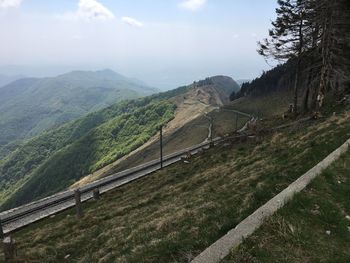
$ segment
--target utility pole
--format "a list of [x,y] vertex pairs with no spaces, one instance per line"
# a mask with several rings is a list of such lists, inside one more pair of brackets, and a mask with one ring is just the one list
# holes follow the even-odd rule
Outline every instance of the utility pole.
[[163,126],[160,126],[160,158],[161,170],[163,167]]

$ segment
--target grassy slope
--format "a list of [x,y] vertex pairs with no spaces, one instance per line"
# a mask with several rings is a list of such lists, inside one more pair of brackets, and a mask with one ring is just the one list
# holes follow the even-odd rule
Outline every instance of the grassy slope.
[[[265,138],[260,144],[251,143],[229,147],[215,148],[201,156],[195,157],[188,165],[179,163],[143,179],[106,194],[98,203],[84,204],[85,216],[81,222],[77,222],[73,215],[75,210],[70,210],[51,219],[45,220],[20,231],[15,236],[19,245],[19,257],[28,261],[61,262],[66,254],[70,254],[70,260],[80,262],[186,262],[220,237],[272,197],[338,147],[350,136],[350,113],[322,121],[311,122]],[[274,120],[274,125],[281,124],[280,118]]]
[[[306,263],[313,262],[341,262],[345,263],[350,262],[350,219],[346,219],[346,216],[350,216],[350,204],[349,200],[350,194],[350,151],[329,168],[301,193],[296,196],[293,201],[288,204],[271,218],[252,236],[245,241],[239,248],[232,252],[230,256],[225,259],[224,262],[245,262],[249,263],[262,262],[286,262],[284,263],[302,262]],[[325,232],[330,230],[330,236]]]

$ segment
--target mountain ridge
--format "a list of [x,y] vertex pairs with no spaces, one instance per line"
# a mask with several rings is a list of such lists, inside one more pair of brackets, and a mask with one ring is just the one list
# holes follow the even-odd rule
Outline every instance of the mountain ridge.
[[105,70],[101,71],[75,71],[60,75],[56,77],[42,78],[28,78],[17,80],[1,88],[0,93],[0,147],[12,142],[12,141],[30,138],[44,131],[80,117],[86,114],[106,107],[116,102],[126,99],[131,99],[152,94],[158,91],[158,90],[132,82],[127,78],[110,70]]

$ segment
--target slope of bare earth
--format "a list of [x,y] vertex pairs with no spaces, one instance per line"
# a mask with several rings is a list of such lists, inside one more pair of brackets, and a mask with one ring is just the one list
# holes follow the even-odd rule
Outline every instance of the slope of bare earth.
[[[231,113],[219,114],[213,111],[215,109],[228,103],[231,90],[226,87],[235,82],[231,78],[222,76],[212,77],[213,84],[199,86],[198,84],[193,84],[187,93],[168,99],[177,106],[174,119],[167,124],[163,131],[163,146],[164,156],[180,150],[200,143],[207,139],[210,132],[210,118],[214,122],[213,135],[224,134],[233,131],[235,123],[234,118],[235,114]],[[86,184],[116,172],[124,170],[155,159],[159,157],[159,135],[156,135],[145,144],[129,154],[109,165],[83,178],[79,181],[72,185],[72,188],[79,187]],[[221,121],[228,121],[229,125],[220,125]],[[239,124],[243,122],[243,120],[239,120]],[[223,116],[228,118],[223,120]]]

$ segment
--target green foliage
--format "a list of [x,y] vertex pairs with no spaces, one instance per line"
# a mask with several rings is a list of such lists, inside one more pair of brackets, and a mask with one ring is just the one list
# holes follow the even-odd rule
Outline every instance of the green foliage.
[[34,138],[19,148],[0,163],[0,185],[2,202],[9,199],[5,206],[6,208],[32,200],[61,190],[82,177],[118,159],[143,144],[155,134],[161,125],[166,123],[173,118],[175,106],[167,101],[157,100],[151,97],[141,99],[121,102],[98,112],[90,114],[85,117]]

